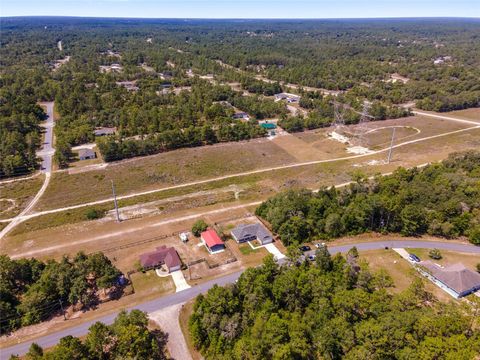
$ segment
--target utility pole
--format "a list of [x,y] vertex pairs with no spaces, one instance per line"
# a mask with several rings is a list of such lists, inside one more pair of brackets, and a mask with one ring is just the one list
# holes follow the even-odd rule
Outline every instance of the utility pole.
[[60,307],[65,321],[66,319],[67,321],[64,309],[62,303],[61,298],[59,301]]
[[117,200],[115,190],[114,184],[113,180],[111,180],[112,190],[114,200],[114,204],[115,208],[117,222],[120,222],[120,218],[119,213]]
[[388,158],[387,163],[389,164],[391,162],[391,158],[393,147],[394,139],[395,135],[395,131],[396,129],[394,126],[393,129],[391,141],[390,148],[388,154]]

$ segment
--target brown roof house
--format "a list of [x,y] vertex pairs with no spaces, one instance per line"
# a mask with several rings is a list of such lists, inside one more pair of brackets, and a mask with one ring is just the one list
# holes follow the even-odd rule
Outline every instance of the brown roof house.
[[423,261],[418,264],[420,272],[445,291],[456,298],[464,297],[480,289],[480,274],[469,269],[460,263],[444,267],[442,267],[430,261]]
[[155,251],[146,253],[140,255],[140,263],[144,270],[146,270],[158,268],[164,265],[169,272],[180,270],[182,264],[177,252],[172,246],[168,248],[164,245],[160,247],[157,247]]

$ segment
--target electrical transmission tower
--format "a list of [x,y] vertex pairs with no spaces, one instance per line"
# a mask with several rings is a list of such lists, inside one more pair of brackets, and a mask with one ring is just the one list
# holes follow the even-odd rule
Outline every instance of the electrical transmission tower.
[[355,132],[355,135],[360,145],[369,147],[368,146],[368,139],[366,138],[366,134],[370,128],[368,127],[369,121],[373,118],[370,114],[369,116],[370,103],[365,101],[363,105],[363,108],[361,116],[359,123]]
[[334,131],[338,133],[342,133],[344,131],[345,123],[343,114],[344,110],[344,109],[343,105],[338,102],[334,100],[333,102],[334,108],[334,119],[331,125]]

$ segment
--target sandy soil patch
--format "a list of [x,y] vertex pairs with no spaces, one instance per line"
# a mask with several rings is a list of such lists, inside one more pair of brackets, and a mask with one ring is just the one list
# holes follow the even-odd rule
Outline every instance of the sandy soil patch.
[[170,355],[173,359],[184,360],[192,360],[185,338],[181,330],[179,320],[179,315],[183,304],[178,304],[149,314],[149,318],[158,324],[162,330],[168,335],[167,347]]

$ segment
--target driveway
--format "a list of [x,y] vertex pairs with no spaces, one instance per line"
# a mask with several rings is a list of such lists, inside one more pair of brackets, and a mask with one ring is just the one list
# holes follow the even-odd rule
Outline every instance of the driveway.
[[179,270],[171,273],[172,278],[176,287],[176,292],[179,292],[190,288],[191,286],[187,283],[183,273],[181,270]]
[[285,255],[279,251],[277,247],[272,243],[268,244],[267,243],[264,247],[269,253],[273,254],[274,258],[277,260],[281,260],[285,258]]
[[41,170],[46,173],[51,173],[52,169],[52,160],[55,150],[53,147],[53,134],[54,120],[53,116],[54,102],[45,102],[40,104],[46,107],[47,120],[41,125],[45,129],[44,136],[44,141],[42,145],[42,149],[36,153],[38,156],[42,157],[42,161]]

